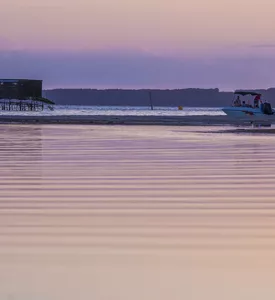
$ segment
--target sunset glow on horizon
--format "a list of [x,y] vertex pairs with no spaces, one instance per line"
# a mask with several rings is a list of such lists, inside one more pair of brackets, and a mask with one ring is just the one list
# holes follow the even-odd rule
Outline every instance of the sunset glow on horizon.
[[[128,86],[180,87],[184,86],[215,87],[226,89],[244,86],[254,86],[266,88],[274,85],[275,79],[274,69],[275,27],[273,16],[275,9],[275,0],[196,0],[192,1],[172,0],[168,1],[148,0],[81,0],[77,1],[67,0],[2,0],[0,14],[0,45],[2,70],[0,72],[1,77],[15,77],[50,78],[49,86],[70,86],[74,81],[68,77],[79,77],[79,85],[100,86]],[[29,63],[36,60],[35,64]]]
[[77,51],[114,48],[144,50],[154,53],[183,54],[191,54],[200,55],[222,51],[242,51],[243,47],[253,48],[255,53],[261,52],[260,48],[269,48],[275,45],[273,13],[275,9],[275,2],[270,0],[222,0],[206,0],[184,1],[176,0],[161,2],[154,0],[104,0],[81,0],[77,1],[67,0],[50,0],[46,1],[36,0],[8,0],[2,4],[0,14],[0,25],[2,29],[0,35],[2,49],[37,50],[77,50]]

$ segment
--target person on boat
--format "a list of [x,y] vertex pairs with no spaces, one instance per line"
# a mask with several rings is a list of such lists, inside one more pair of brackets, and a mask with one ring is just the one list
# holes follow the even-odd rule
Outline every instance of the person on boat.
[[247,106],[245,101],[243,99],[242,106],[242,107],[246,107]]
[[261,94],[260,96],[259,94],[255,96],[254,101],[254,106],[255,108],[259,108],[259,103],[261,100]]
[[238,106],[237,107],[241,106],[241,101],[239,96],[235,99],[234,104],[234,106]]

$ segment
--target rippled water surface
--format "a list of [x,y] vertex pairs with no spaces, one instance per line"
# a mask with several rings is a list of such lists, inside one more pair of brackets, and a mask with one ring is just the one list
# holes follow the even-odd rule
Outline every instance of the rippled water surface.
[[0,125],[0,215],[0,299],[49,300],[98,299],[102,300],[179,299],[210,299],[275,299],[274,279],[275,261],[275,139],[272,135],[220,133],[212,133],[218,128],[196,127],[112,126],[24,125]]

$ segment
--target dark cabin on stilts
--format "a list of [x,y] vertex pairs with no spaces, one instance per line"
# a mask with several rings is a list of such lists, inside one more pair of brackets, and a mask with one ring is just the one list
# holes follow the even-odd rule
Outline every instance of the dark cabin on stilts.
[[42,80],[16,79],[0,79],[0,110],[7,111],[43,111],[45,105],[54,105],[54,102],[43,97],[42,96]]

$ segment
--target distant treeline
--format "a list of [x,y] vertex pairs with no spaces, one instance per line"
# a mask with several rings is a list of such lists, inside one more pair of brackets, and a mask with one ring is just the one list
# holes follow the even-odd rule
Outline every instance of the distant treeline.
[[[175,89],[171,90],[147,89],[134,90],[120,89],[108,89],[104,90],[92,89],[59,89],[47,90],[43,92],[44,96],[49,99],[60,105],[86,105],[109,106],[150,106],[150,92],[153,106],[168,106],[173,107],[177,106],[210,107],[219,107],[229,105],[231,104],[233,97],[233,92],[222,92],[217,89],[191,89]],[[275,92],[275,87],[267,90],[256,90],[262,93],[265,99],[275,104]]]

